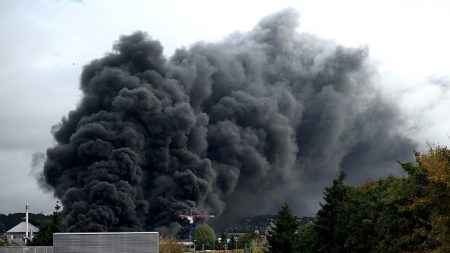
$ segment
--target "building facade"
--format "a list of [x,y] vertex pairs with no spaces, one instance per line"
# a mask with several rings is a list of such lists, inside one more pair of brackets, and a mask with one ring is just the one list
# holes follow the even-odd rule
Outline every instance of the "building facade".
[[26,235],[28,234],[28,240],[32,240],[34,236],[35,233],[39,232],[39,228],[35,226],[30,223],[28,223],[28,233],[27,232],[27,223],[26,221],[22,221],[22,222],[18,224],[9,230],[5,233],[9,243],[11,244],[22,245],[26,244]]

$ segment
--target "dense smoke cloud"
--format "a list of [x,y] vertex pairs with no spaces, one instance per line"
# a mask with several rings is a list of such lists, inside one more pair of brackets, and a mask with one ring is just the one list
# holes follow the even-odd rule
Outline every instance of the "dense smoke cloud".
[[69,230],[115,231],[151,229],[158,227],[176,227],[177,214],[188,209],[214,213],[219,217],[218,222],[251,213],[272,211],[280,201],[286,200],[301,203],[303,190],[316,185],[313,195],[321,196],[322,186],[329,182],[339,170],[346,168],[355,180],[386,174],[395,170],[395,164],[390,162],[407,157],[413,149],[413,143],[399,133],[401,119],[395,107],[384,100],[371,82],[372,69],[367,59],[367,48],[346,48],[310,35],[297,32],[298,13],[290,8],[265,18],[250,32],[232,35],[218,44],[198,43],[187,49],[178,49],[170,59],[164,58],[161,44],[141,32],[120,38],[112,53],[92,62],[84,68],[81,79],[82,99],[76,110],[70,112],[55,129],[56,146],[48,149],[44,171],[45,181],[64,205],[65,223]]

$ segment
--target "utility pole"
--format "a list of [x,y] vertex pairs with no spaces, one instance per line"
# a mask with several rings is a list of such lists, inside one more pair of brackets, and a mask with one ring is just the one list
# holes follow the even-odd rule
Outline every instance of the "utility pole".
[[28,235],[29,227],[29,218],[28,213],[29,205],[30,204],[26,203],[26,226],[25,241],[27,242],[29,238],[29,233]]

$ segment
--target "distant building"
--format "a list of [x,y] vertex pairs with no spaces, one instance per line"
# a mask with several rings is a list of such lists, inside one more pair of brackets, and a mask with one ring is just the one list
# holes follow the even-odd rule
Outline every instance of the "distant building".
[[[27,229],[27,225],[26,221],[23,221],[18,224],[9,230],[5,233],[7,237],[9,243],[14,244],[21,245],[25,244],[26,233]],[[30,223],[28,223],[28,234],[29,240],[33,239],[35,232],[39,232],[39,228],[35,226]]]
[[20,222],[19,224],[9,230],[5,233],[9,243],[12,244],[22,245],[26,244],[26,242],[33,239],[35,233],[39,231],[39,228],[30,223],[29,222],[29,214],[28,216],[29,205],[27,202],[25,207],[26,211],[25,221]]

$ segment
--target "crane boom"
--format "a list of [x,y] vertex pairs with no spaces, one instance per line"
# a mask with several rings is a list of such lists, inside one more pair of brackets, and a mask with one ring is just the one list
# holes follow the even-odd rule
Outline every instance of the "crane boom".
[[194,222],[195,220],[202,219],[214,218],[215,216],[211,214],[203,213],[193,213],[192,210],[189,210],[189,213],[182,213],[178,215],[179,218],[188,220],[189,222],[189,237],[192,242],[192,237]]
[[211,214],[203,213],[193,213],[191,209],[189,212],[190,213],[183,213],[178,216],[183,219],[187,219],[191,224],[194,223],[194,220],[201,219],[203,219],[214,218],[215,216]]

